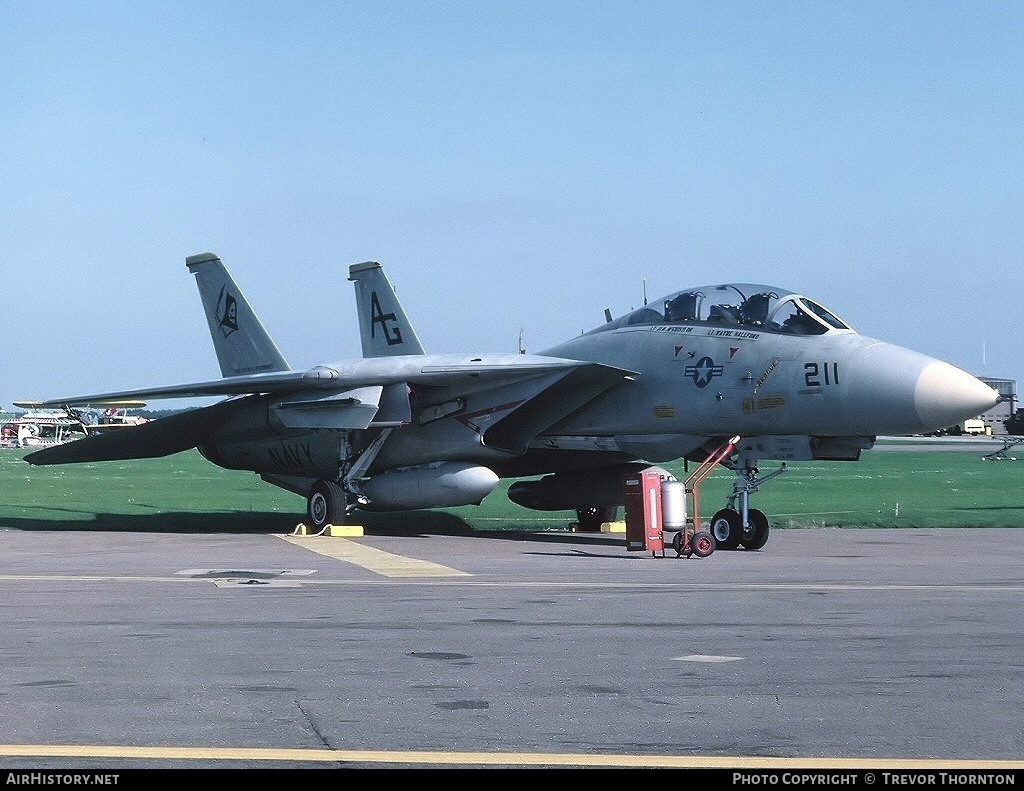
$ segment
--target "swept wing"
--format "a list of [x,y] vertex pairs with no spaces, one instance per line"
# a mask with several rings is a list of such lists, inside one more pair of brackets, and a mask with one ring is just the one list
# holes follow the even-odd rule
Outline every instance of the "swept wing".
[[468,358],[451,355],[412,355],[404,357],[355,359],[299,371],[232,377],[209,381],[56,398],[33,402],[40,406],[100,406],[138,399],[233,396],[226,401],[117,431],[117,436],[100,435],[26,455],[26,460],[36,465],[161,456],[198,446],[254,396],[267,396],[268,408],[282,425],[292,428],[317,429],[365,429],[373,425],[402,425],[412,418],[403,395],[409,388],[423,388],[447,394],[450,402],[461,402],[469,392],[492,394],[494,403],[506,408],[494,411],[492,421],[480,416],[482,434],[495,446],[522,452],[536,434],[607,389],[626,380],[631,372],[602,364],[518,354]]

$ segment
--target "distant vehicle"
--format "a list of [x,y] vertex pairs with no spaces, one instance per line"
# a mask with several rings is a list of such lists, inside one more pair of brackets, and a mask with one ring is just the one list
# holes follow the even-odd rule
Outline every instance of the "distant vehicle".
[[1015,436],[1024,436],[1024,408],[1017,408],[1011,417],[1004,420],[1004,424],[1007,434]]
[[969,419],[961,422],[959,425],[961,435],[979,436],[992,434],[991,430],[987,425],[984,420],[978,419]]
[[[648,465],[683,459],[720,464],[735,473],[732,496],[709,521],[718,549],[759,549],[769,537],[768,516],[749,506],[749,496],[778,472],[759,474],[760,459],[854,461],[882,435],[911,435],[935,430],[983,413],[999,401],[996,391],[972,375],[940,360],[859,334],[821,303],[799,293],[753,283],[724,283],[680,290],[606,322],[538,354],[426,354],[379,262],[350,265],[348,279],[354,282],[363,356],[292,371],[216,254],[204,253],[185,259],[196,279],[223,378],[93,395],[50,398],[39,405],[98,405],[125,399],[230,396],[220,402],[25,455],[27,463],[43,465],[164,456],[194,448],[218,467],[256,472],[267,482],[305,497],[312,528],[342,525],[357,511],[397,511],[479,504],[503,479],[516,478],[507,495],[520,506],[545,511],[575,510],[582,530],[596,530],[626,503],[625,479]],[[729,437],[740,437],[727,458],[715,454]],[[334,310],[334,300],[320,294],[320,309]]]
[[993,436],[993,429],[981,419],[966,419],[956,424],[930,432],[925,433],[924,436],[932,436],[936,437],[949,436],[957,437],[966,436]]

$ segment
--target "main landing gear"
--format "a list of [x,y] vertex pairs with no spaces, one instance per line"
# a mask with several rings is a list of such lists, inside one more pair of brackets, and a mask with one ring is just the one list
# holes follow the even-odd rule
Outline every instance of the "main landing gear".
[[365,505],[367,501],[361,494],[358,487],[358,480],[367,471],[394,429],[389,427],[384,429],[365,450],[358,454],[345,452],[342,454],[345,461],[343,474],[336,480],[323,479],[317,480],[307,494],[307,513],[312,529],[319,533],[331,525],[342,525],[351,511],[360,505]]
[[329,525],[340,525],[344,523],[347,511],[347,499],[345,490],[340,484],[329,480],[319,480],[314,485],[308,496],[307,511],[311,527],[318,532],[322,531]]
[[769,480],[787,471],[785,462],[778,470],[758,478],[757,459],[741,456],[740,460],[732,467],[737,472],[732,494],[728,498],[727,507],[716,512],[711,521],[709,530],[717,542],[717,549],[734,550],[742,547],[751,550],[761,549],[769,539],[769,521],[765,514],[759,510],[749,508],[749,495],[757,491],[760,486]]

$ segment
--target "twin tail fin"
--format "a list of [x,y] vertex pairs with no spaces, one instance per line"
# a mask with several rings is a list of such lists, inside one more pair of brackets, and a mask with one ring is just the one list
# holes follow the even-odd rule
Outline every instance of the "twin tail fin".
[[223,377],[289,371],[290,367],[265,329],[218,256],[209,252],[186,257],[186,265],[196,278],[199,291]]
[[406,355],[424,355],[425,351],[380,264],[376,262],[365,262],[350,266],[348,279],[355,282],[356,299],[363,358],[370,358]]

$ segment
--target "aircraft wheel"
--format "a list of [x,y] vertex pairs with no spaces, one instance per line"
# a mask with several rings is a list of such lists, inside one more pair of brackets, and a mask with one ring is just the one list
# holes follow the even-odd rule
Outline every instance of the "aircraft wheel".
[[320,480],[314,486],[308,498],[308,515],[311,523],[311,527],[317,531],[323,530],[328,524],[340,524],[344,521],[346,500],[344,491],[340,485],[332,481]]
[[704,531],[698,531],[691,539],[690,544],[693,554],[701,558],[706,557],[713,553],[716,547],[716,543],[715,539],[710,532]]
[[741,542],[744,548],[750,550],[758,550],[764,546],[769,536],[769,523],[765,513],[755,509],[750,509],[748,512],[748,527],[743,532],[743,536]]
[[579,526],[580,532],[599,532],[603,523],[615,521],[618,511],[618,507],[593,507],[577,510],[577,519]]
[[711,520],[710,532],[714,539],[718,549],[727,550],[733,550],[738,547],[743,537],[742,519],[739,513],[731,509],[726,508],[717,512]]

